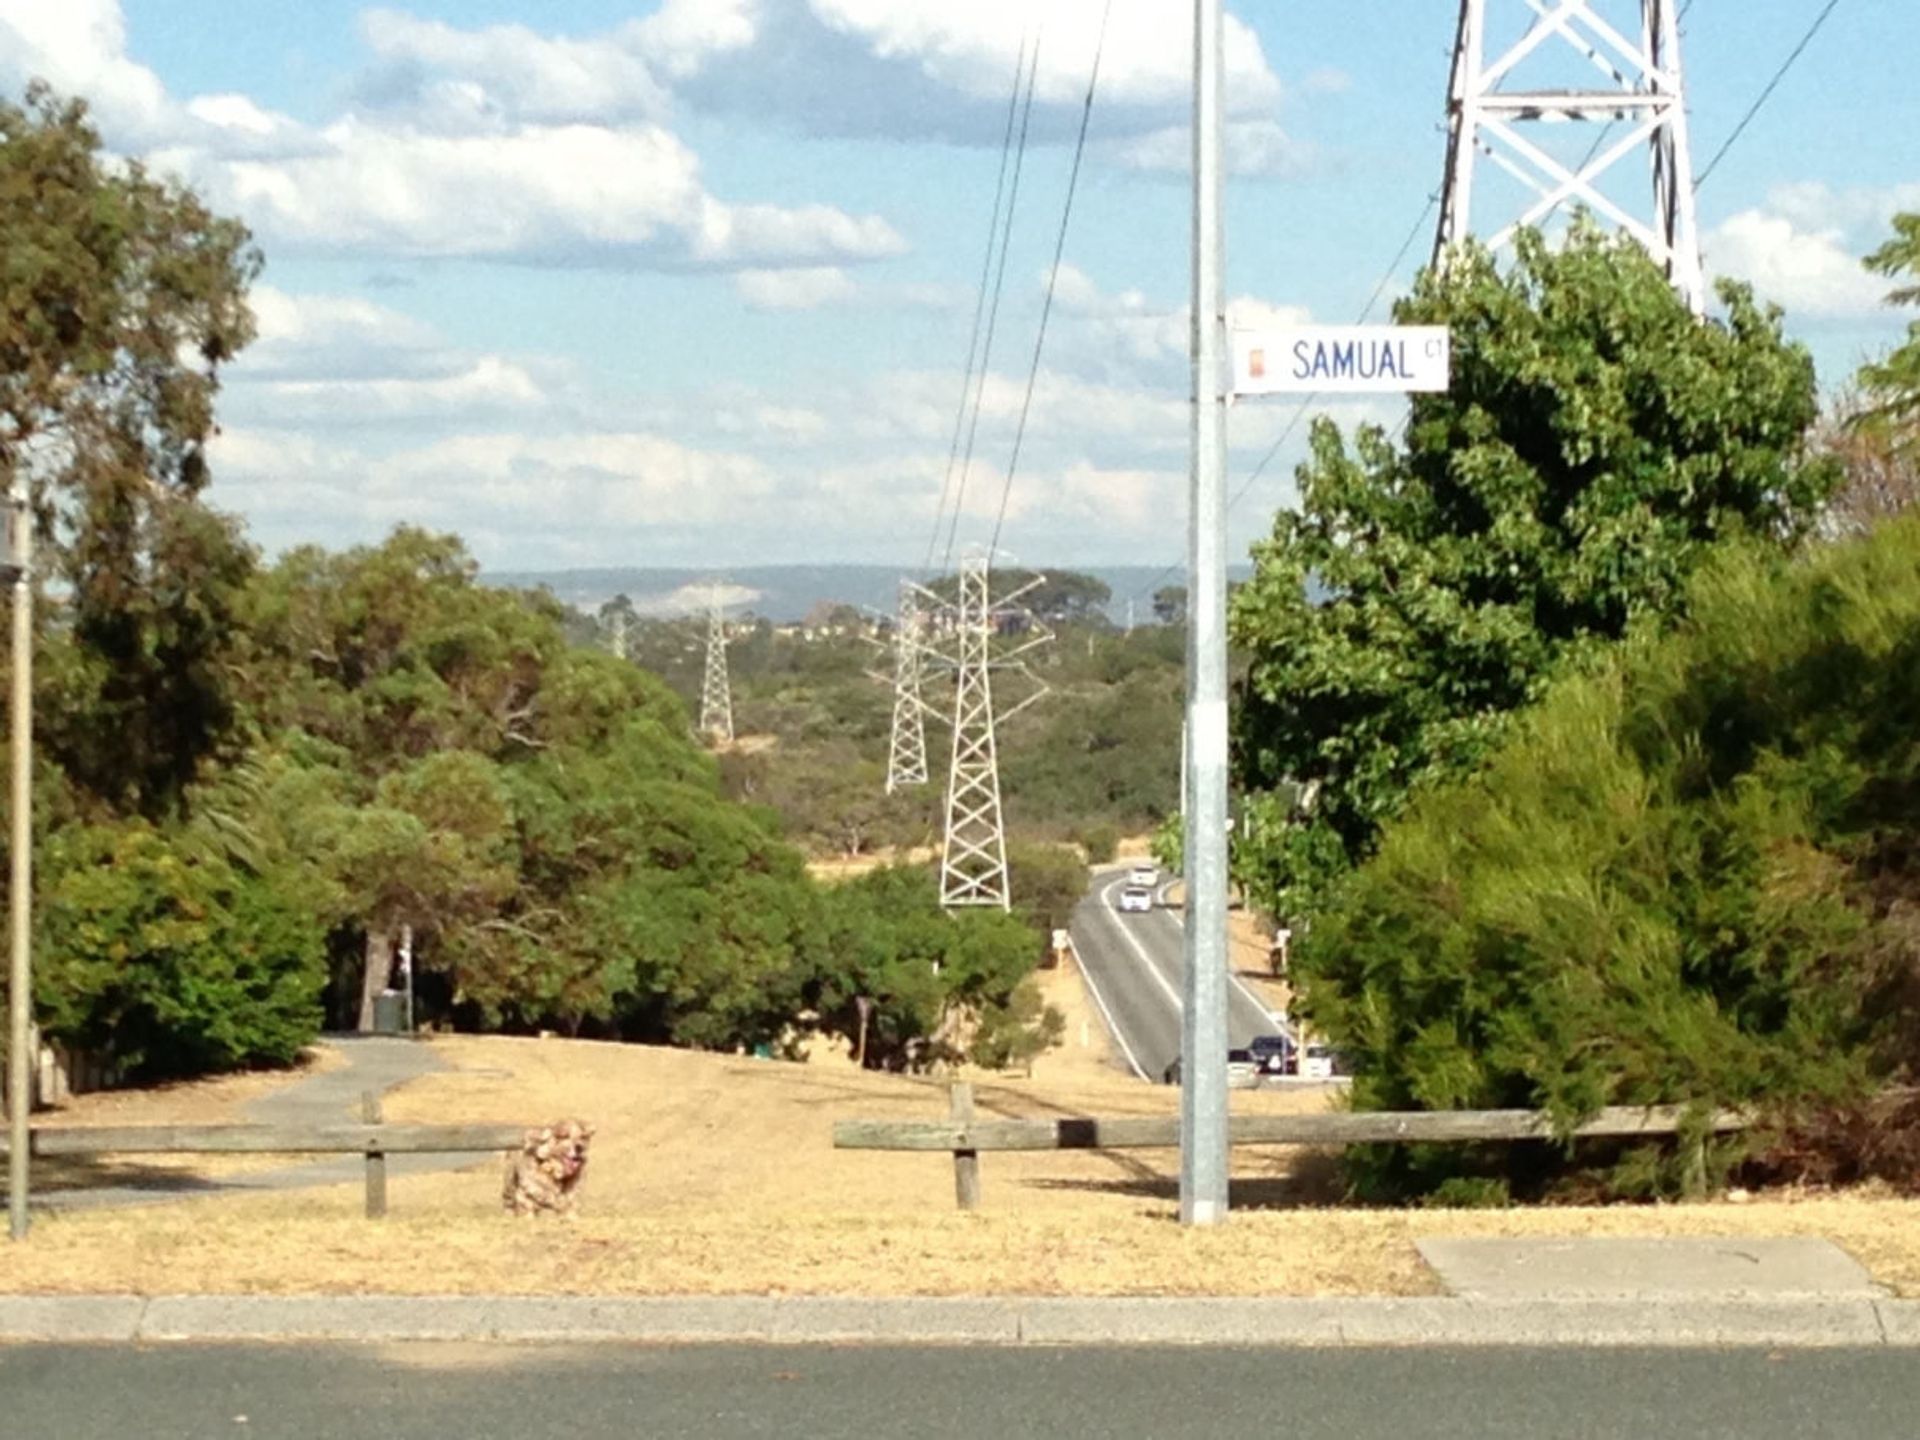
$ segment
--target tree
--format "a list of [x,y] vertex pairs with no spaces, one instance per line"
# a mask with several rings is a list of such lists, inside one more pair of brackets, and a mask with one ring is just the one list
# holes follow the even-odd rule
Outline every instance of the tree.
[[274,879],[183,849],[142,820],[67,828],[47,847],[41,880],[36,996],[44,1029],[77,1045],[109,1049],[135,1075],[158,1078],[293,1061],[320,1031],[323,972],[322,924]]
[[1857,391],[1843,391],[1829,402],[1828,410],[1812,438],[1813,448],[1834,458],[1843,476],[1831,499],[1827,528],[1836,535],[1858,535],[1920,503],[1920,446],[1904,444],[1893,426],[1872,416],[1870,403]]
[[1248,792],[1268,792],[1285,780],[1321,783],[1311,818],[1293,825],[1255,801],[1252,840],[1237,847],[1236,866],[1254,901],[1275,914],[1309,911],[1327,881],[1371,852],[1381,825],[1398,813],[1417,784],[1471,771],[1567,657],[1617,639],[1637,617],[1679,614],[1689,574],[1718,543],[1746,534],[1788,545],[1813,527],[1838,475],[1831,458],[1802,459],[1802,438],[1818,413],[1812,362],[1742,285],[1722,284],[1725,320],[1697,321],[1639,246],[1579,225],[1559,250],[1527,232],[1507,273],[1476,249],[1425,275],[1395,310],[1399,322],[1450,324],[1454,347],[1452,391],[1415,397],[1404,443],[1366,425],[1349,445],[1328,421],[1316,423],[1298,511],[1281,512],[1232,611],[1233,635],[1251,656],[1236,731],[1239,779]]
[[234,718],[228,679],[236,608],[253,561],[233,524],[200,505],[219,371],[255,333],[245,295],[262,262],[240,223],[215,216],[187,189],[104,155],[83,103],[60,101],[35,84],[22,108],[0,104],[0,228],[7,236],[6,282],[0,289],[0,489],[24,472],[57,584],[59,621],[46,665],[44,743],[71,778],[100,804],[158,817],[174,807],[200,765],[229,740]]
[[[867,1068],[916,1069],[955,1055],[954,1037],[977,1027],[986,1013],[1011,1006],[1022,983],[1031,975],[1039,952],[1027,923],[994,909],[945,913],[930,869],[899,866],[880,869],[827,892],[827,954],[833,957],[812,988],[821,1028],[856,1043],[864,1035]],[[1045,1014],[1026,1015],[995,1018],[999,1044],[1009,1043],[1008,1027],[1049,1024]]]
[[1152,597],[1152,611],[1157,621],[1164,626],[1181,625],[1185,623],[1187,610],[1187,589],[1183,586],[1164,586],[1155,590]]
[[[1907,341],[1882,360],[1863,367],[1859,380],[1872,403],[1862,411],[1861,420],[1896,438],[1901,449],[1910,453],[1920,448],[1920,319],[1910,323]],[[1866,259],[1867,268],[1890,278],[1904,276],[1915,282],[1895,289],[1887,298],[1890,305],[1920,306],[1920,212],[1896,215],[1894,238]]]
[[[1855,541],[1787,559],[1760,540],[1725,549],[1691,584],[1687,620],[1675,627],[1648,622],[1587,671],[1567,674],[1515,722],[1481,774],[1424,788],[1385,832],[1376,855],[1346,878],[1293,951],[1296,1010],[1358,1059],[1356,1108],[1545,1108],[1562,1136],[1601,1106],[1755,1107],[1770,1124],[1805,1117],[1819,1147],[1856,1144],[1861,1126],[1821,1123],[1820,1111],[1912,1082],[1920,1032],[1915,986],[1914,898],[1920,891],[1920,796],[1909,719],[1920,699],[1920,521],[1908,516]],[[1378,1196],[1550,1187],[1590,1179],[1633,1194],[1679,1188],[1686,1170],[1653,1153],[1509,1146],[1483,1152],[1456,1146],[1355,1156],[1357,1181]]]

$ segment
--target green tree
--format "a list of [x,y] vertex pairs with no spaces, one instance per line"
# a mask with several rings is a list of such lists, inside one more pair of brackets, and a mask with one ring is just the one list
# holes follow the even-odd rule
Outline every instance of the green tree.
[[[1911,900],[1920,884],[1920,785],[1908,718],[1920,701],[1920,521],[1909,518],[1788,562],[1759,541],[1727,550],[1693,581],[1688,619],[1676,628],[1647,623],[1588,672],[1565,676],[1517,720],[1481,775],[1424,789],[1386,830],[1377,854],[1345,879],[1293,951],[1296,1009],[1360,1060],[1353,1096],[1357,1108],[1546,1108],[1562,1133],[1603,1105],[1755,1106],[1776,1123],[1912,1081],[1920,1034]],[[1431,1194],[1450,1179],[1536,1190],[1593,1169],[1618,1190],[1675,1189],[1685,1171],[1647,1156],[1537,1147],[1440,1148],[1356,1157],[1356,1180],[1377,1195]],[[1811,1147],[1844,1148],[1879,1125],[1812,1124]]]
[[[1898,439],[1899,447],[1910,454],[1920,447],[1920,319],[1910,323],[1907,341],[1878,362],[1868,364],[1860,371],[1860,382],[1870,401],[1860,421]],[[1906,213],[1894,217],[1895,236],[1865,260],[1869,269],[1891,278],[1905,277],[1910,283],[1899,286],[1888,295],[1889,305],[1920,306],[1920,213]]]
[[1152,612],[1161,625],[1183,625],[1187,617],[1187,589],[1183,586],[1164,586],[1155,590],[1152,597]]
[[306,907],[267,877],[182,849],[142,820],[68,828],[51,841],[42,862],[36,989],[41,1022],[48,1032],[84,1047],[110,1049],[133,1074],[156,1078],[292,1061],[319,1032],[324,971],[322,926]]
[[6,234],[6,283],[0,286],[0,489],[23,471],[31,487],[58,609],[44,674],[42,740],[73,781],[100,805],[159,817],[173,808],[203,761],[227,743],[234,719],[229,677],[235,611],[253,560],[234,525],[200,505],[219,372],[255,333],[245,294],[261,263],[242,225],[211,214],[189,190],[105,155],[82,103],[61,101],[36,84],[22,107],[0,104],[0,230]]
[[1477,249],[1424,276],[1395,310],[1399,322],[1449,324],[1453,335],[1453,389],[1415,397],[1404,443],[1366,425],[1349,445],[1328,421],[1316,423],[1297,510],[1282,511],[1231,611],[1234,636],[1251,656],[1236,728],[1239,781],[1257,795],[1288,781],[1321,782],[1312,816],[1293,825],[1255,799],[1254,841],[1237,846],[1236,866],[1254,901],[1275,914],[1302,914],[1331,877],[1370,853],[1379,830],[1420,783],[1470,771],[1502,736],[1510,713],[1534,697],[1567,656],[1618,638],[1636,617],[1678,614],[1689,574],[1718,543],[1749,533],[1787,544],[1814,525],[1839,472],[1830,459],[1801,460],[1802,439],[1818,413],[1812,362],[1742,285],[1721,286],[1725,320],[1697,321],[1638,245],[1578,226],[1561,249],[1525,232],[1505,273]]

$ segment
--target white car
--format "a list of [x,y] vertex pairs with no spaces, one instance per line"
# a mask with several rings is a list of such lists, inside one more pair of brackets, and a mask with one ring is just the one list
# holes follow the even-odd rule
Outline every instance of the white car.
[[1154,865],[1134,865],[1128,874],[1128,885],[1151,887],[1158,883],[1160,873]]
[[1120,894],[1119,908],[1120,912],[1149,912],[1152,908],[1152,892],[1144,886],[1128,885]]
[[1327,1080],[1334,1078],[1335,1071],[1334,1054],[1332,1047],[1320,1044],[1308,1044],[1302,1052],[1298,1064],[1298,1074],[1304,1079]]

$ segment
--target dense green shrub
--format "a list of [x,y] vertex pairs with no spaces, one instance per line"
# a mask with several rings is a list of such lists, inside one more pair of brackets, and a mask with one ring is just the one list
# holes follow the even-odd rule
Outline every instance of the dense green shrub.
[[[1481,776],[1420,792],[1401,821],[1386,828],[1377,857],[1346,877],[1294,954],[1304,1014],[1363,1062],[1354,1101],[1363,1108],[1545,1107],[1562,1129],[1607,1103],[1753,1104],[1778,1114],[1857,1097],[1906,1071],[1913,1053],[1911,989],[1920,942],[1914,909],[1920,865],[1920,524],[1900,523],[1867,540],[1790,562],[1752,550],[1732,551],[1693,585],[1690,622],[1670,634],[1642,633],[1525,712]],[[1451,1178],[1479,1173],[1530,1190],[1577,1172],[1555,1147],[1518,1147],[1476,1156],[1457,1149],[1360,1157],[1355,1178],[1373,1193],[1429,1192]],[[1669,1190],[1681,1177],[1638,1156],[1615,1170],[1616,1189]]]
[[81,1046],[110,1049],[131,1072],[149,1079],[290,1062],[319,1033],[325,971],[323,930],[310,911],[277,885],[213,857],[187,855],[144,822],[67,829],[50,842],[40,896],[37,996],[46,1032]]

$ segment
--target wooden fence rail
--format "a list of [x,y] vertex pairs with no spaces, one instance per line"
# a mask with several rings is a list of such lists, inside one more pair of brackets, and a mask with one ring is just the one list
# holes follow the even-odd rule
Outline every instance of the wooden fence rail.
[[[978,1192],[977,1155],[986,1151],[1177,1148],[1181,1138],[1178,1118],[1055,1118],[1035,1120],[973,1120],[971,1088],[955,1085],[948,1119],[933,1121],[849,1120],[834,1124],[835,1148],[952,1153],[956,1168],[956,1191],[961,1208],[975,1208]],[[1555,1138],[1549,1118],[1533,1110],[1426,1112],[1357,1112],[1229,1117],[1229,1143],[1320,1146],[1367,1144],[1537,1140]],[[1690,1113],[1683,1107],[1606,1108],[1572,1132],[1574,1138],[1627,1138],[1678,1134]],[[1722,1111],[1707,1117],[1706,1130],[1716,1133],[1744,1130],[1751,1121],[1740,1112]]]
[[[366,1214],[375,1218],[386,1211],[386,1157],[391,1154],[508,1152],[518,1150],[525,1139],[526,1127],[499,1125],[392,1125],[381,1123],[379,1099],[370,1093],[362,1097],[364,1123],[331,1125],[267,1124],[112,1126],[36,1126],[30,1129],[29,1154],[36,1157],[198,1153],[221,1154],[360,1154],[366,1159]],[[0,1157],[7,1155],[7,1139],[0,1134]]]

